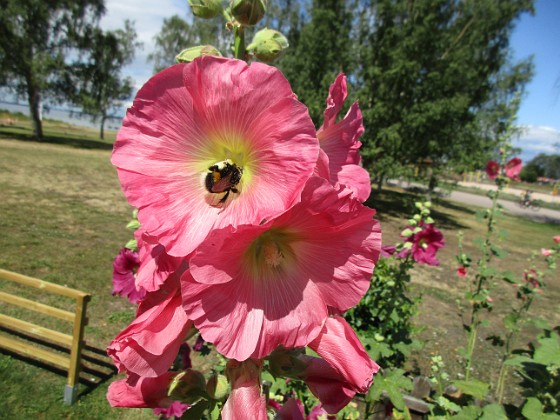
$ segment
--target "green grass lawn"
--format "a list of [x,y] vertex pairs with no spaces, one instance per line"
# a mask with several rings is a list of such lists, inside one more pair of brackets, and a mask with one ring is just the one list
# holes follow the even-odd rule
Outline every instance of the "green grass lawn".
[[[0,116],[0,267],[92,293],[93,298],[88,310],[89,323],[85,333],[86,343],[101,354],[109,342],[133,317],[134,307],[123,299],[111,296],[112,261],[119,249],[132,235],[125,228],[132,210],[122,194],[114,168],[110,164],[110,141],[103,142],[96,139],[97,131],[72,127],[56,122],[45,122],[47,141],[40,143],[32,140],[28,121],[21,119],[8,124],[6,115]],[[414,279],[414,293],[424,294],[424,300],[417,322],[427,326],[423,336],[427,340],[425,352],[415,356],[415,363],[423,369],[428,365],[430,353],[439,352],[447,358],[450,373],[460,370],[454,352],[463,343],[464,338],[455,300],[461,296],[465,288],[464,282],[455,276],[456,233],[461,229],[465,234],[465,247],[476,258],[475,238],[483,235],[484,225],[475,218],[475,208],[443,201],[435,202],[433,216],[446,237],[446,246],[440,254],[441,267],[418,267]],[[108,384],[117,377],[103,378],[98,386],[93,388],[81,387],[81,391],[87,391],[73,407],[62,405],[62,391],[66,380],[64,374],[0,352],[0,393],[3,397],[2,418],[20,418],[31,417],[47,419],[70,418],[153,418],[150,410],[118,410],[110,408],[105,399]],[[560,233],[557,226],[537,223],[506,215],[501,222],[504,232],[502,246],[509,254],[507,261],[498,261],[499,265],[521,275],[529,252],[551,245],[551,236]],[[376,208],[382,224],[384,244],[395,242],[418,197],[397,189],[389,189],[372,196],[369,203]],[[550,287],[535,307],[535,314],[546,317],[554,325],[560,324],[560,284],[551,281]],[[497,308],[490,316],[491,326],[485,330],[488,334],[501,328],[500,317],[510,306],[515,291],[502,285],[496,285],[494,294]],[[496,353],[479,353],[476,368],[482,379],[492,380],[492,367],[496,369]],[[2,313],[10,310],[5,303],[0,306]],[[0,288],[12,290],[11,286],[1,284]],[[47,299],[35,294],[34,299]]]

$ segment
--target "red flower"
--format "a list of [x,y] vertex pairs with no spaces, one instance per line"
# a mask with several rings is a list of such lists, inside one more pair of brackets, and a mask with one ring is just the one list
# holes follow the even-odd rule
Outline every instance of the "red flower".
[[456,272],[457,276],[462,277],[466,277],[467,275],[467,268],[463,266],[459,267],[458,267]]
[[487,162],[486,169],[486,174],[489,179],[494,179],[498,176],[500,168],[500,165],[496,162],[491,160]]

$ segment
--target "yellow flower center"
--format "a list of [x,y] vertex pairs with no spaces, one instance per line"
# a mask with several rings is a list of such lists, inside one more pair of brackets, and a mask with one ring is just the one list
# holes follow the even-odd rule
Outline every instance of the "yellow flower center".
[[296,257],[293,248],[292,243],[297,239],[297,235],[284,229],[270,229],[255,239],[244,254],[245,265],[251,275],[256,279],[265,279],[271,276],[287,274],[295,265]]

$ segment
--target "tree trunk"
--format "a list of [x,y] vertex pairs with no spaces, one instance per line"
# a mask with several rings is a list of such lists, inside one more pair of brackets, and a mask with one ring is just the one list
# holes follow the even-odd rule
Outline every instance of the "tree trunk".
[[104,125],[107,118],[107,117],[104,113],[101,118],[100,133],[100,139],[103,140],[104,138]]
[[379,174],[376,181],[377,187],[377,191],[378,193],[382,191],[383,179],[384,181],[384,176],[383,174]]
[[39,88],[32,83],[33,82],[28,81],[28,100],[31,118],[32,118],[33,128],[34,137],[39,140],[43,140],[44,136],[43,135],[42,120],[41,109],[41,93]]
[[432,173],[430,177],[429,183],[428,186],[428,199],[431,200],[434,194],[435,189],[437,185],[437,177]]

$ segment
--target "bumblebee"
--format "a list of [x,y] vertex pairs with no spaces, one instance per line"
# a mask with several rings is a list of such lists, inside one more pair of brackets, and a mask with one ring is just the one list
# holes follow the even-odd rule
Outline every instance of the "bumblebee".
[[208,168],[208,172],[205,179],[205,185],[207,190],[211,193],[215,193],[217,194],[225,192],[225,195],[219,200],[219,204],[223,204],[228,199],[230,192],[239,193],[236,187],[240,181],[243,173],[243,168],[238,166],[230,160],[227,159]]

